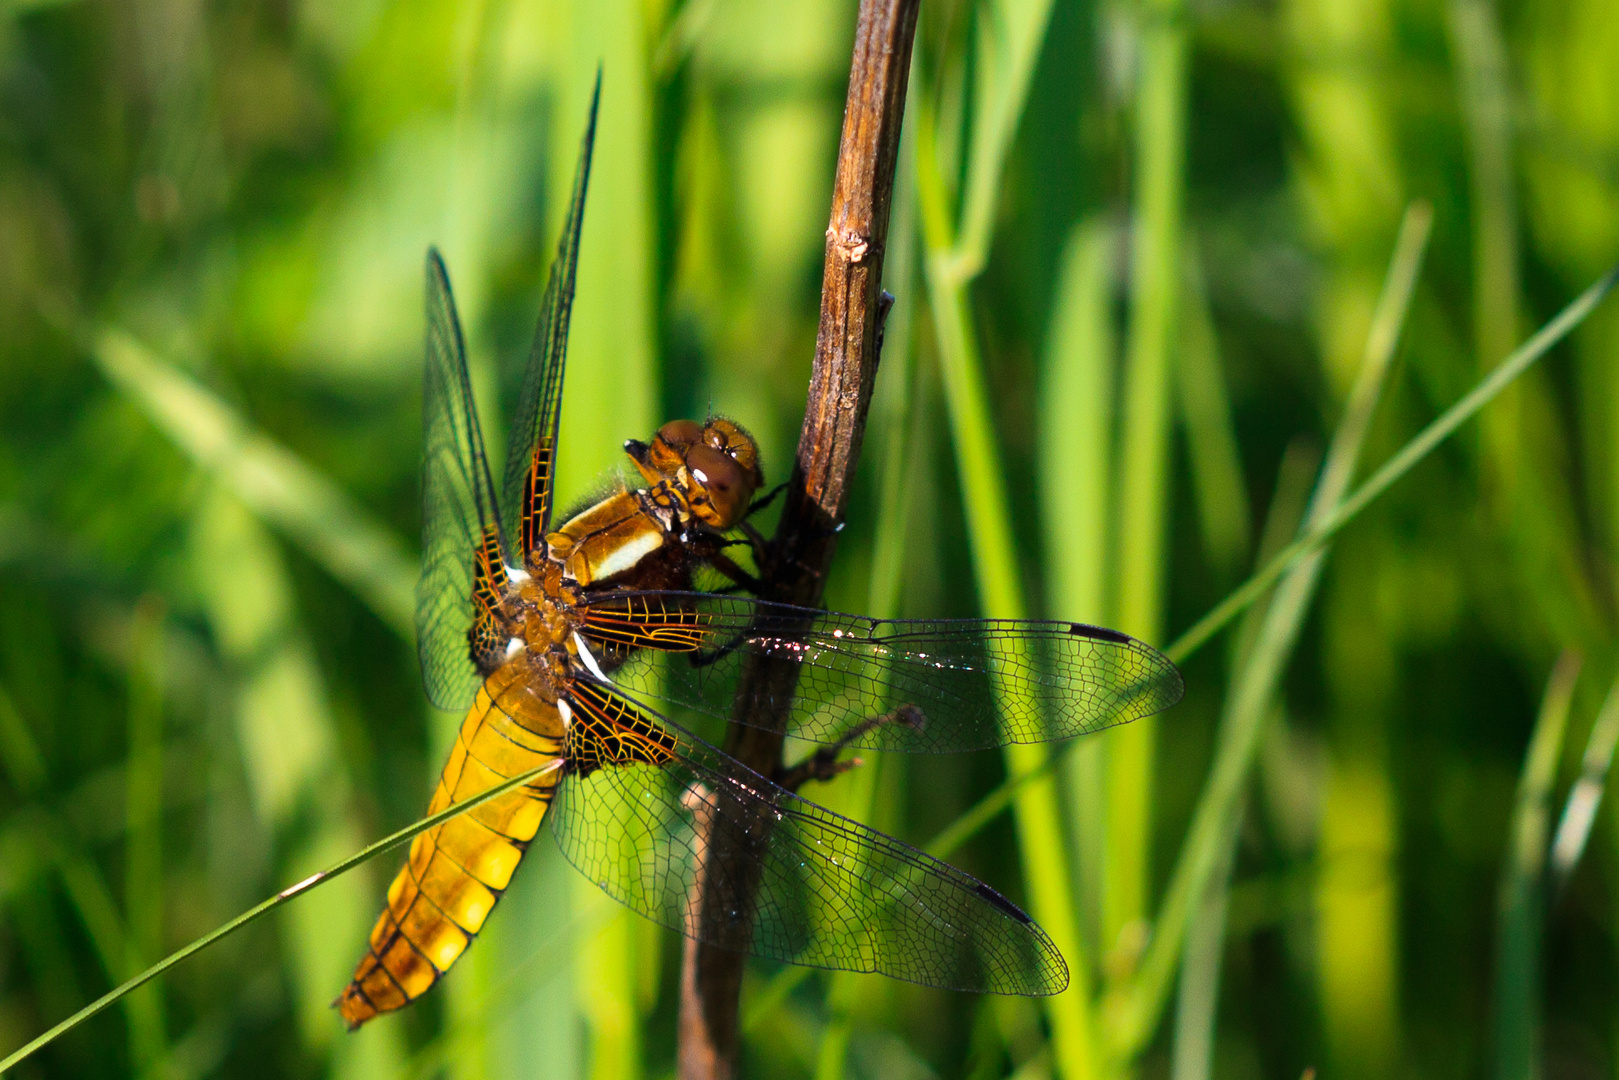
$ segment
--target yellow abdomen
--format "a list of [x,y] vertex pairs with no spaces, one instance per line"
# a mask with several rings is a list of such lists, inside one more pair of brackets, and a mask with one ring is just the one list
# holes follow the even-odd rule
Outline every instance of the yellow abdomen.
[[[561,776],[560,768],[415,837],[408,860],[389,888],[387,905],[370,936],[368,950],[336,1004],[351,1029],[379,1014],[401,1008],[426,992],[458,959],[482,927],[543,820]],[[527,663],[521,658],[494,672],[482,686],[461,727],[431,802],[430,815],[474,796],[511,777],[562,758],[563,725],[554,704],[541,697],[527,681]]]

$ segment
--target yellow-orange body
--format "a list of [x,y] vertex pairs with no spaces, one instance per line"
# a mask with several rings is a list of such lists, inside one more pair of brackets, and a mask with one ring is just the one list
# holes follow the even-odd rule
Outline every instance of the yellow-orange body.
[[[536,767],[556,765],[534,781],[416,836],[369,941],[368,949],[336,1005],[351,1028],[409,1003],[427,991],[465,951],[488,917],[540,826],[563,776],[606,765],[667,761],[675,743],[655,725],[589,686],[573,685],[573,672],[623,659],[625,643],[651,643],[657,635],[616,637],[618,647],[587,641],[590,631],[572,609],[589,591],[622,586],[645,589],[689,589],[694,565],[718,552],[718,533],[741,519],[760,479],[752,456],[735,476],[664,436],[684,421],[666,425],[652,445],[632,443],[631,456],[650,483],[648,489],[618,492],[588,507],[545,537],[544,548],[530,551],[521,574],[502,565],[496,529],[490,525],[478,555],[474,623],[469,633],[473,661],[488,673],[460,729],[430,805],[433,814]],[[692,477],[686,460],[695,455],[707,469]],[[736,444],[756,455],[751,438],[741,432]],[[593,649],[589,664],[579,658],[580,646]],[[709,482],[710,474],[734,486]]]
[[525,678],[524,663],[510,663],[491,676],[481,688],[460,729],[430,805],[430,814],[473,796],[514,775],[554,761],[559,767],[512,793],[490,801],[415,837],[408,860],[389,888],[387,905],[371,934],[368,949],[338,1004],[343,1019],[353,1028],[384,1011],[400,1008],[425,992],[460,957],[485,922],[539,828],[560,778],[565,730],[554,700],[547,702]]

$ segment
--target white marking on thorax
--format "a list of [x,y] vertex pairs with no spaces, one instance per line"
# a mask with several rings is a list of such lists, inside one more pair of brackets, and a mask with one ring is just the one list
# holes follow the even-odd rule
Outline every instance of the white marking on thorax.
[[563,723],[565,730],[572,727],[573,717],[571,706],[565,698],[558,698],[556,706]]
[[509,580],[516,584],[522,584],[530,581],[532,576],[525,570],[519,567],[507,566],[506,569]]
[[523,639],[518,637],[513,637],[509,639],[505,652],[506,659],[509,660],[520,652],[523,651],[526,645]]
[[612,682],[602,670],[582,635],[576,630],[572,635],[580,658],[592,675],[602,683],[612,685]]
[[634,567],[641,559],[662,545],[663,539],[659,533],[646,531],[631,541],[615,548],[606,560],[593,570],[593,577],[598,580],[610,577]]

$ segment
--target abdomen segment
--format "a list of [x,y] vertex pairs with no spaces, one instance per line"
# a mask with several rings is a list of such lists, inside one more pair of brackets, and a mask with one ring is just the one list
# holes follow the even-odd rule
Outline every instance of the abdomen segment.
[[415,837],[407,863],[389,888],[387,905],[371,934],[367,951],[336,1005],[351,1030],[379,1014],[401,1008],[426,992],[459,958],[482,927],[543,820],[561,776],[563,726],[554,706],[538,696],[523,679],[525,663],[521,659],[493,673],[481,688],[462,725],[430,805],[429,815],[468,799],[516,775],[553,762],[558,768]]

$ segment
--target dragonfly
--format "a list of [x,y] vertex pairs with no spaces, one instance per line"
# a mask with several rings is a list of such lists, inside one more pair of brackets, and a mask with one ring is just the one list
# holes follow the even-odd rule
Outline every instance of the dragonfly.
[[[799,680],[761,712],[785,733],[834,749],[953,751],[1066,738],[1133,720],[1173,705],[1183,688],[1173,664],[1145,644],[1115,631],[1073,623],[1006,620],[877,620],[694,587],[705,566],[745,584],[749,579],[726,555],[764,483],[756,441],[732,420],[675,421],[624,448],[645,486],[616,490],[552,528],[553,492],[567,337],[596,120],[594,100],[497,491],[471,393],[465,346],[445,264],[435,250],[427,255],[423,492],[424,563],[417,591],[418,652],[428,698],[465,716],[430,803],[433,814],[535,769],[531,780],[415,836],[351,980],[334,1005],[351,1029],[422,997],[454,966],[484,926],[545,822],[566,859],[614,898],[649,919],[717,947],[796,964],[882,974],[927,985],[998,994],[1049,995],[1067,987],[1068,969],[1050,937],[1010,899],[958,868],[797,795],[788,780],[753,771],[670,718],[676,712],[727,718],[739,666],[756,656],[801,664]],[[724,910],[700,912],[700,887],[741,899]]]

